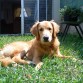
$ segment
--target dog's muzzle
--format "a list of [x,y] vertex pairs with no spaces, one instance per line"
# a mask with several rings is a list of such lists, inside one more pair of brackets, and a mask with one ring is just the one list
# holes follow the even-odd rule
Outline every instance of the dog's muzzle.
[[42,38],[41,36],[41,41],[44,42],[51,42],[52,40],[52,34],[49,34],[51,33],[47,30],[46,29],[43,33]]
[[49,41],[49,37],[44,36],[43,38],[44,42],[48,42]]

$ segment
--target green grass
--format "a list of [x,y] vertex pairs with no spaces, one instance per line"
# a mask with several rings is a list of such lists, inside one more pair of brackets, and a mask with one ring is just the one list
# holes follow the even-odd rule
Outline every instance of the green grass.
[[[49,57],[44,57],[43,60],[44,64],[41,69],[42,70],[36,71],[35,70],[34,66],[28,65],[20,65],[16,67],[1,67],[0,65],[0,83],[83,83],[83,39],[82,41],[79,37],[75,36],[69,35],[62,44],[62,41],[61,44],[60,49],[62,54],[75,57],[77,59],[76,61],[72,59],[66,59],[54,58],[50,59]],[[3,47],[3,45],[14,41],[21,41],[19,40],[24,41],[30,40],[34,37],[32,36],[1,36],[0,39],[0,47]]]

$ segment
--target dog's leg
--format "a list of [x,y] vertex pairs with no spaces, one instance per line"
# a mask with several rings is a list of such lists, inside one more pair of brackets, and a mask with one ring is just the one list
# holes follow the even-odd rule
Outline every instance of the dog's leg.
[[11,64],[15,64],[15,62],[9,57],[5,57],[4,54],[4,50],[0,50],[0,58],[1,66],[7,67],[7,66]]
[[11,59],[14,61],[14,62],[24,64],[30,64],[30,61],[23,60],[23,57],[26,55],[21,55],[25,53],[20,54],[22,53],[20,53],[16,55]]
[[43,62],[40,62],[36,65],[35,70],[38,71],[40,69],[43,64]]
[[55,52],[54,56],[62,58],[71,58],[71,56],[65,56],[60,53],[59,47],[58,46]]
[[41,62],[41,58],[37,56],[34,56],[33,59],[33,63],[36,64],[35,70],[38,71],[41,67],[43,64],[43,62]]
[[9,57],[5,57],[7,58],[0,59],[1,65],[5,67],[6,67],[11,64],[17,64]]

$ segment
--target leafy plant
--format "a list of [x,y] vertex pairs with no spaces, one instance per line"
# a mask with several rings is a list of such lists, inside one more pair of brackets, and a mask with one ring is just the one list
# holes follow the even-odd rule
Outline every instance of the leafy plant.
[[64,6],[64,8],[61,8],[60,11],[61,18],[65,19],[63,20],[66,21],[77,21],[79,16],[80,16],[81,12],[81,9],[79,8],[67,6]]

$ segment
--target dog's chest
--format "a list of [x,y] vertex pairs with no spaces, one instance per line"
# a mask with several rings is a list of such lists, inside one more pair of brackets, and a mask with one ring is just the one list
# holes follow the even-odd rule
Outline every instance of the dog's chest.
[[41,53],[44,54],[53,54],[54,52],[54,47],[52,46],[42,46],[40,49]]

